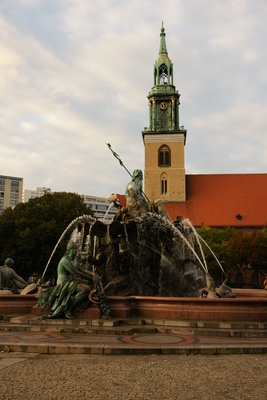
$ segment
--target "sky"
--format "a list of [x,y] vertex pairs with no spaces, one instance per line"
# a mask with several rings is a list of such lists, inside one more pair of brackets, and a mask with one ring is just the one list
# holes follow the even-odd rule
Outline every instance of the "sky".
[[110,143],[129,171],[144,169],[144,146],[141,132],[148,124],[149,113],[147,96],[153,85],[153,65],[158,56],[162,21],[165,29],[168,54],[174,65],[174,84],[181,95],[180,122],[187,130],[185,153],[185,174],[267,173],[267,4],[265,0],[119,0],[0,0],[0,175],[23,177],[23,188],[47,187],[54,191],[64,191],[106,197],[113,193],[124,193],[126,184],[131,178],[111,153],[106,144]]

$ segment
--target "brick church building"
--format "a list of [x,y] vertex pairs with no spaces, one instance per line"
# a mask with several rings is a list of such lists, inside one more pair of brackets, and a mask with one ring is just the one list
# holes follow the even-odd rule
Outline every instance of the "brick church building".
[[[149,113],[149,126],[142,131],[145,154],[144,185],[144,192],[149,199],[162,199],[170,217],[174,222],[179,214],[183,220],[188,218],[195,227],[206,225],[213,227],[230,227],[249,229],[260,229],[267,226],[267,173],[247,174],[204,174],[186,175],[185,170],[184,152],[187,132],[179,122],[179,115],[180,95],[173,83],[173,64],[168,55],[165,37],[165,30],[162,25],[160,36],[160,45],[158,57],[154,64],[154,84],[148,95]],[[110,197],[118,197],[122,205],[126,205],[125,195],[114,194]]]
[[168,55],[165,37],[165,30],[162,25],[160,36],[160,43],[159,54],[154,66],[154,84],[148,95],[149,113],[149,126],[142,131],[145,152],[144,191],[149,199],[162,199],[172,220],[176,219],[177,215],[181,215],[182,219],[189,218],[193,225],[197,227],[204,225],[215,227],[223,227],[228,226],[251,229],[259,229],[267,225],[267,174],[206,174],[186,175],[185,171],[184,152],[187,131],[179,123],[179,115],[180,95],[173,83],[173,65]]

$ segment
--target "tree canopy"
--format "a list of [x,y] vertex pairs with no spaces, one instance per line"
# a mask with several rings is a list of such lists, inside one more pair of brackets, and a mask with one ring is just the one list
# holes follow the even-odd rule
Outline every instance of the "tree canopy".
[[[197,230],[199,235],[205,240],[214,252],[226,271],[239,265],[250,265],[255,270],[267,271],[267,231],[265,228],[261,230],[255,231],[237,230],[230,227],[224,229],[212,228],[204,226]],[[214,269],[217,264],[210,252],[204,244],[204,250],[209,267]]]
[[[31,276],[34,272],[41,276],[52,252],[60,237],[68,225],[76,218],[82,215],[93,215],[91,209],[86,207],[79,195],[74,193],[60,192],[55,192],[52,194],[48,193],[38,198],[31,199],[26,203],[20,203],[13,209],[9,208],[5,209],[0,219],[0,232],[1,248],[0,261],[2,266],[7,257],[13,258],[15,262],[14,268],[18,274],[25,278]],[[65,238],[60,244],[50,264],[47,273],[48,276],[52,275],[56,276],[56,270],[59,259],[63,256],[68,238]]]

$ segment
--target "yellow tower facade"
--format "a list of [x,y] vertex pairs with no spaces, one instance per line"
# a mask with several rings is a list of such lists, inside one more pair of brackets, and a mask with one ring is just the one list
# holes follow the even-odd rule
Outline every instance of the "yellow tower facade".
[[159,55],[154,65],[154,85],[148,95],[149,105],[149,127],[142,132],[145,149],[144,191],[149,199],[154,199],[159,198],[164,201],[168,201],[182,202],[186,201],[185,172],[184,159],[184,149],[186,138],[186,131],[183,126],[179,127],[179,115],[180,95],[173,84],[173,65],[168,56],[165,38],[165,30],[162,25],[160,36],[160,46]]
[[153,199],[160,198],[164,201],[180,201],[182,202],[186,200],[185,175],[184,158],[184,139],[182,135],[155,134],[157,135],[144,135],[145,155],[145,171],[144,175],[145,187],[145,193],[149,199]]

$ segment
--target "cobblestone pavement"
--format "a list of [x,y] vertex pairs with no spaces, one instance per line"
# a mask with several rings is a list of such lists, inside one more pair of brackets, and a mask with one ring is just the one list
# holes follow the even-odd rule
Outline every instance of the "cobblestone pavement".
[[0,353],[0,400],[32,399],[49,400],[69,399],[120,400],[156,400],[191,399],[244,400],[248,399],[267,400],[267,355],[186,356],[182,355],[112,356],[75,355],[41,355],[14,353],[8,354]]

